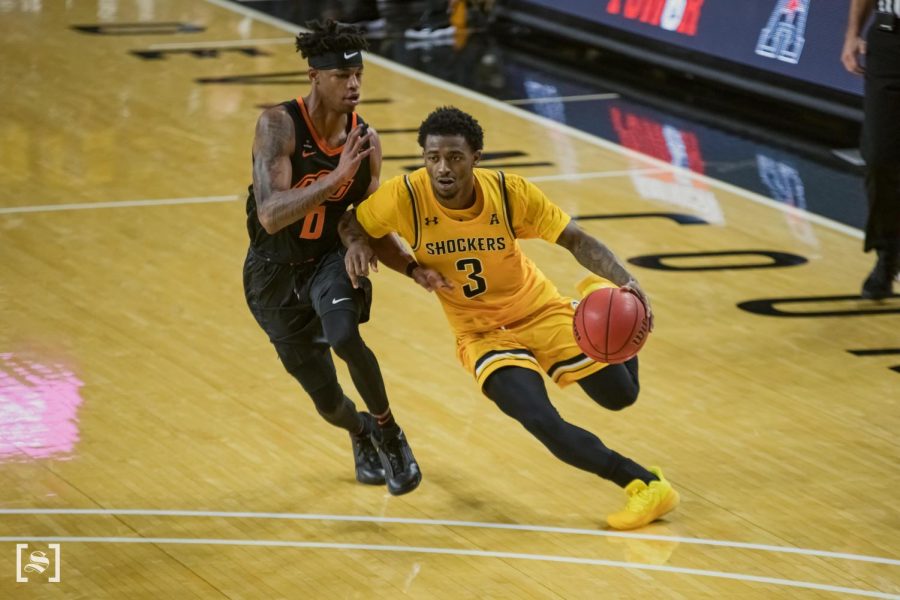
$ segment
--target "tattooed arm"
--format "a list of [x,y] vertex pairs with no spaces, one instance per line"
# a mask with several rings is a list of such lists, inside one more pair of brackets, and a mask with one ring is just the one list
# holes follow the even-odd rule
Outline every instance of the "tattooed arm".
[[369,135],[359,136],[359,128],[355,128],[347,138],[337,168],[308,187],[296,189],[291,188],[292,171],[291,160],[296,145],[294,123],[284,108],[279,106],[265,111],[258,120],[253,147],[253,186],[259,220],[267,233],[273,234],[302,218],[318,206],[355,175],[361,161],[372,152],[374,148],[362,149]]
[[601,242],[581,229],[574,221],[570,221],[558,238],[556,243],[564,247],[572,253],[580,264],[592,272],[609,280],[621,287],[632,290],[639,296],[645,305],[652,329],[653,321],[649,300],[634,277],[627,270],[611,250]]

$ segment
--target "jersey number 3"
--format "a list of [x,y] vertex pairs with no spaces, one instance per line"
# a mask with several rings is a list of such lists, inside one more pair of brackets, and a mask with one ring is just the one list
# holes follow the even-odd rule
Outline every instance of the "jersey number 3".
[[487,289],[486,281],[481,275],[483,268],[480,260],[473,258],[459,259],[456,263],[457,270],[465,272],[470,282],[463,286],[463,293],[468,298],[472,298],[484,293]]

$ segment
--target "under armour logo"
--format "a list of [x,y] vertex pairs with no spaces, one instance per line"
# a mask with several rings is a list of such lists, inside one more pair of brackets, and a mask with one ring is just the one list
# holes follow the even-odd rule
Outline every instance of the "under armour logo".
[[428,225],[437,224],[438,222],[438,217],[426,217],[425,220],[425,224]]
[[494,224],[499,224],[499,220],[496,213],[492,213],[491,217],[490,222],[489,224],[493,225]]

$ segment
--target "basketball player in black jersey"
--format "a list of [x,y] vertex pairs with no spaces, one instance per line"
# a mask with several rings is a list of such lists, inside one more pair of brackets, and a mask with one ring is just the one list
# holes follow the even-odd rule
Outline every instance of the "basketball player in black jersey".
[[[311,32],[297,35],[296,48],[309,63],[310,92],[307,96],[287,101],[265,111],[258,120],[253,148],[253,181],[247,202],[247,224],[251,242],[243,270],[245,294],[252,314],[268,335],[287,371],[296,378],[312,399],[320,415],[331,424],[347,430],[351,436],[357,480],[367,484],[386,484],[393,495],[408,493],[417,487],[422,476],[402,430],[394,422],[377,359],[360,337],[358,325],[368,319],[371,296],[370,283],[354,289],[344,268],[344,249],[336,232],[339,219],[349,206],[359,203],[378,187],[382,152],[377,134],[356,113],[363,71],[362,52],[368,45],[358,29],[329,22],[311,24]],[[360,412],[339,386],[330,349],[346,362],[356,388],[370,412]],[[387,244],[397,244],[395,251],[404,253],[395,238]]]

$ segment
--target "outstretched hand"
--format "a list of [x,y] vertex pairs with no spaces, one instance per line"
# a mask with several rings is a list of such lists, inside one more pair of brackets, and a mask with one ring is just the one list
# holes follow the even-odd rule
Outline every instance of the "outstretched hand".
[[649,299],[646,294],[645,294],[636,280],[632,278],[626,284],[621,287],[636,295],[640,299],[644,306],[649,323],[649,331],[652,331],[654,327],[654,318]]
[[375,252],[367,242],[361,241],[351,243],[347,250],[345,257],[345,267],[351,282],[354,288],[359,288],[359,277],[368,276],[370,269],[377,272],[377,258]]
[[454,286],[452,282],[447,279],[437,271],[433,269],[420,266],[416,266],[412,271],[411,276],[415,282],[430,292],[435,291],[439,289],[452,290]]
[[356,173],[362,161],[368,157],[374,150],[374,145],[369,143],[373,133],[366,128],[358,126],[353,129],[348,136],[344,144],[337,167],[332,172],[342,181],[346,181],[352,178]]

